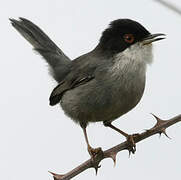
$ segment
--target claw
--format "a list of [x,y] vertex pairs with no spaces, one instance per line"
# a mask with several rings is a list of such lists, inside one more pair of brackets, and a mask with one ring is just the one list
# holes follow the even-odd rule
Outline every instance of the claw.
[[101,148],[99,147],[100,148],[95,148],[95,149],[90,146],[88,146],[88,151],[91,157],[92,162],[92,166],[95,170],[97,176],[98,170],[101,166],[100,164],[99,166],[99,160],[97,163],[96,158],[98,156],[103,156],[103,152]]
[[129,159],[131,155],[131,154],[135,154],[136,150],[136,147],[131,147],[133,148],[128,149],[129,155]]
[[129,135],[127,138],[127,141],[129,145],[128,149],[129,153],[129,158],[132,152],[133,155],[134,153],[135,155],[136,149],[136,145],[133,138],[133,135]]
[[65,176],[63,175],[57,174],[50,171],[47,171],[53,175],[54,180],[60,180]]
[[131,151],[129,150],[128,150],[128,155],[129,159],[131,155]]

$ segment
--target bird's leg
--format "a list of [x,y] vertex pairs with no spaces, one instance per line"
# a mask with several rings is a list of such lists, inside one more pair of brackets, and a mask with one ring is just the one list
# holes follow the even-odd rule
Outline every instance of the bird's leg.
[[101,151],[102,151],[100,147],[98,148],[93,148],[90,146],[87,134],[86,128],[83,128],[84,135],[86,142],[88,151],[91,157],[93,158]]
[[92,161],[92,167],[95,168],[96,175],[97,175],[98,169],[99,168],[101,167],[99,164],[100,161],[96,161],[95,158],[95,157],[101,155],[99,156],[103,156],[103,152],[101,148],[102,147],[96,148],[92,148],[89,143],[86,129],[87,128],[83,127],[84,136],[86,141],[88,151],[91,157]]
[[134,135],[130,135],[119,129],[110,123],[104,123],[104,125],[113,129],[121,134],[126,137],[127,140],[129,144],[130,148],[128,149],[129,151],[129,153],[133,153],[134,154],[136,150],[136,145],[134,141]]

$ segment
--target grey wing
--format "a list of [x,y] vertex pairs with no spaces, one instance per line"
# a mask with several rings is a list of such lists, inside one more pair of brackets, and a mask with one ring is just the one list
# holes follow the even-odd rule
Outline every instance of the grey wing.
[[92,75],[81,75],[77,77],[77,78],[69,80],[70,81],[63,81],[56,87],[54,89],[51,94],[49,99],[50,103],[51,106],[55,105],[60,102],[61,99],[65,91],[66,92],[68,90],[75,88],[84,84],[92,80],[93,78],[94,80],[94,76]]
[[55,80],[59,82],[66,76],[70,69],[71,64],[71,60],[63,53],[61,49],[59,49],[57,45],[43,32],[40,28],[30,21],[24,18],[20,18],[20,20],[10,19],[11,22],[13,26],[26,40],[30,42],[30,43],[38,53],[42,55],[49,65],[50,65],[52,74]]

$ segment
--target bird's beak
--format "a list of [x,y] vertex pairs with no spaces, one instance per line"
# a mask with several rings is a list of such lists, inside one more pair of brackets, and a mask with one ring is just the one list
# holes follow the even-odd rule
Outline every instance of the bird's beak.
[[142,44],[145,45],[151,44],[153,42],[158,41],[166,38],[162,36],[166,36],[166,35],[161,33],[157,33],[155,34],[151,34],[147,36],[149,37],[147,37],[142,40]]

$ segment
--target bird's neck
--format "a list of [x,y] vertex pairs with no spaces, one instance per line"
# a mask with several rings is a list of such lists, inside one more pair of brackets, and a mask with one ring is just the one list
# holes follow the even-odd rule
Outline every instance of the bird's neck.
[[126,49],[126,50],[115,55],[114,54],[113,61],[113,65],[111,69],[110,70],[111,75],[115,78],[118,79],[125,79],[125,81],[130,80],[135,78],[135,77],[141,80],[141,79],[145,79],[146,69],[148,63],[149,65],[152,61],[152,46],[147,45],[149,46],[142,47],[138,44],[136,44]]

